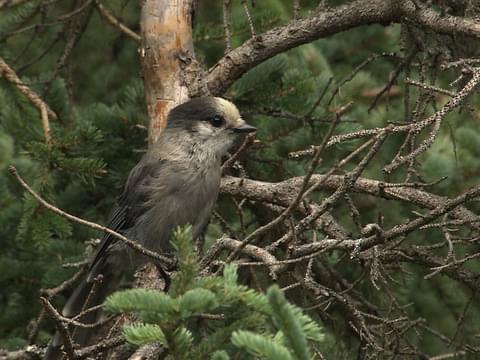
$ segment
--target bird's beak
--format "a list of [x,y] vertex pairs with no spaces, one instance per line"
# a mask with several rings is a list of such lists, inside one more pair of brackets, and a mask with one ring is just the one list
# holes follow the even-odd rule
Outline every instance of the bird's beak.
[[238,127],[233,128],[233,132],[238,133],[248,133],[255,132],[257,129],[254,127],[246,123],[244,123],[244,124]]

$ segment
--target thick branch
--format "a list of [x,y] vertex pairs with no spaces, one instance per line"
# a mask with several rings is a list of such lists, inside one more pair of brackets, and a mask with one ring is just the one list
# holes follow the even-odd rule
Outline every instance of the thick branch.
[[206,255],[202,260],[201,268],[205,268],[218,254],[222,249],[228,249],[233,251],[238,250],[243,254],[260,261],[270,267],[270,273],[273,279],[276,279],[276,275],[275,273],[278,267],[279,266],[275,266],[277,259],[273,255],[263,248],[248,244],[247,245],[243,245],[242,241],[237,240],[229,238],[224,236],[215,242],[209,249]]
[[35,345],[29,345],[24,349],[17,350],[13,351],[8,351],[0,349],[0,360],[38,360],[43,358],[44,353],[44,349],[40,348]]
[[291,22],[285,26],[274,28],[247,41],[221,58],[208,72],[204,78],[190,87],[190,95],[208,94],[221,95],[238,79],[249,70],[262,62],[271,58],[276,55],[292,48],[360,26],[375,24],[388,25],[386,24],[409,22],[442,34],[458,34],[480,38],[480,24],[472,20],[446,15],[440,15],[431,9],[424,7],[416,9],[412,1],[408,0],[397,1],[381,0],[357,0],[345,5],[334,8],[328,8],[321,12],[314,12],[310,16]]
[[218,61],[209,71],[206,77],[202,80],[207,86],[201,86],[191,89],[192,94],[206,88],[213,95],[222,95],[231,84],[245,73],[260,63],[280,53],[303,44],[359,26],[377,23],[389,23],[394,19],[395,14],[389,1],[375,0],[367,2],[360,0],[347,5],[314,14],[308,17],[291,22],[285,26],[275,28],[263,34],[250,39],[241,46],[231,51]]
[[480,23],[476,20],[459,17],[442,15],[426,7],[425,8],[417,9],[412,1],[402,1],[401,12],[406,18],[406,20],[414,23],[418,26],[428,28],[439,34],[450,35],[460,34],[477,38],[480,38]]
[[[298,190],[302,183],[302,177],[297,177],[276,183],[271,183],[253,180],[230,177],[224,177],[222,181],[221,189],[222,193],[249,198],[250,200],[264,201],[283,206],[287,206],[293,200],[293,196]],[[387,183],[369,179],[359,178],[352,187],[352,191],[371,195],[387,199],[399,200],[409,202],[421,207],[429,209],[433,209],[445,203],[448,199],[444,197],[432,194],[422,190],[408,187],[389,187]],[[333,175],[323,180],[318,190],[327,190],[334,191],[343,184],[344,176]],[[471,221],[479,220],[478,216],[462,206],[459,206],[451,211],[453,217],[460,219]],[[319,182],[325,176],[321,175],[313,175],[311,181],[312,183]],[[473,222],[467,225],[480,231],[480,227],[478,223]]]

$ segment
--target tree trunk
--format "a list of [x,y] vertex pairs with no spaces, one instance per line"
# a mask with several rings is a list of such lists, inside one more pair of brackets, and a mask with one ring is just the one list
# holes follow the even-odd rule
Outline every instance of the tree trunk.
[[146,100],[149,118],[149,127],[148,137],[150,145],[157,140],[162,130],[166,125],[168,112],[173,107],[187,100],[189,96],[183,73],[184,64],[194,57],[192,34],[192,16],[194,8],[192,0],[144,0],[141,19],[141,30],[142,44],[140,48],[140,54],[142,66]]
[[[192,17],[194,5],[192,0],[145,0],[143,3],[141,19],[141,46],[139,50],[143,73],[145,95],[149,119],[148,134],[149,147],[156,141],[167,124],[167,117],[170,110],[175,106],[189,99],[189,95],[184,74],[186,65],[191,63],[194,58],[192,31]],[[151,359],[156,358],[163,349],[157,344],[143,346],[133,353],[126,351],[124,347],[118,347],[109,353],[108,358],[112,360],[125,359]],[[152,264],[148,264],[136,273],[135,287],[163,289],[164,282],[157,268]],[[116,326],[115,332],[120,331],[120,327]]]

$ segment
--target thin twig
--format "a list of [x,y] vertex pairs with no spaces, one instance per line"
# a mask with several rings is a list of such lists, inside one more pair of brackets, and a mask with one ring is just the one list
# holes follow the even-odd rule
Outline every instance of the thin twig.
[[62,320],[62,317],[49,301],[46,297],[41,297],[40,300],[46,311],[50,316],[54,322],[57,329],[59,333],[62,338],[65,351],[68,359],[71,360],[77,359],[74,348],[74,344],[71,336],[69,332],[68,328]]
[[342,86],[353,79],[360,71],[375,60],[381,57],[391,57],[396,56],[395,53],[384,53],[380,54],[374,54],[370,56],[351,71],[345,78],[340,81],[334,89],[330,97],[330,98],[327,102],[328,105],[330,105],[335,97],[339,92]]
[[42,125],[46,144],[50,146],[52,142],[50,131],[50,127],[49,122],[47,108],[44,102],[42,105],[41,103],[41,109],[40,114],[41,112]]
[[454,92],[441,88],[423,83],[413,80],[407,77],[405,79],[405,83],[407,84],[416,86],[421,88],[425,90],[429,90],[435,92],[436,92],[447,95],[452,97],[456,95]]
[[[352,188],[356,181],[369,163],[378,152],[380,148],[387,136],[386,132],[377,135],[375,142],[364,157],[353,170],[345,175],[342,185],[331,195],[324,200],[322,202],[317,209],[297,223],[295,230],[297,233],[302,231],[320,216],[336,204],[345,193]],[[292,230],[287,232],[287,233],[267,247],[267,250],[272,251],[282,244],[288,242],[291,238],[293,234]],[[319,185],[314,183],[313,189],[316,189]]]
[[141,36],[136,33],[125,25],[113,15],[101,4],[99,0],[94,0],[94,4],[97,10],[102,17],[110,24],[132,39],[137,42],[141,42]]
[[31,1],[32,0],[0,0],[0,9],[5,8],[18,6],[26,2]]
[[293,18],[294,20],[298,19],[299,15],[300,7],[300,0],[293,0]]
[[[399,156],[396,161],[384,167],[385,173],[390,173],[401,165],[412,160],[430,148],[434,141],[439,131],[441,123],[445,116],[462,104],[465,100],[475,89],[480,81],[480,69],[477,69],[474,73],[470,81],[449,101],[438,111],[427,119],[429,122],[434,124],[433,128],[428,137],[411,153],[405,156]],[[418,133],[423,127],[417,127],[418,123],[414,123],[411,131]]]
[[7,63],[0,57],[0,74],[11,83],[15,85],[19,91],[27,97],[32,103],[38,109],[41,116],[43,129],[44,133],[45,141],[49,146],[52,140],[51,139],[49,122],[49,118],[57,121],[57,115],[38,95],[22,82],[13,69],[9,67]]
[[242,5],[245,13],[246,18],[250,28],[251,35],[253,39],[256,39],[256,34],[252,18],[248,7],[247,0],[241,0]]
[[125,343],[125,337],[122,335],[116,337],[103,340],[94,345],[87,347],[81,349],[76,352],[77,359],[84,359],[92,355],[97,354],[109,349],[116,347]]
[[225,42],[225,54],[231,51],[232,47],[231,41],[230,20],[229,20],[231,0],[223,0],[222,6],[223,16],[223,23]]
[[244,151],[247,146],[252,143],[255,137],[255,135],[254,134],[250,134],[245,137],[245,138],[241,145],[236,152],[225,161],[222,165],[222,171],[229,168],[236,160],[240,154]]
[[89,227],[109,234],[123,242],[128,246],[142,254],[169,266],[174,266],[175,261],[167,257],[163,256],[140,245],[140,244],[129,239],[117,232],[104,226],[79,218],[64,211],[50,204],[37,194],[19,175],[15,167],[11,166],[9,168],[10,173],[17,179],[24,189],[25,189],[39,202],[45,207],[51,211],[69,220]]
[[397,65],[390,77],[390,79],[387,84],[383,87],[381,91],[377,93],[372,103],[368,109],[368,113],[369,112],[373,109],[374,109],[377,103],[384,93],[388,92],[391,88],[403,69],[411,62],[417,52],[415,48],[409,55],[409,56]]
[[242,241],[242,245],[240,246],[231,253],[227,259],[227,263],[233,260],[238,253],[240,253],[244,246],[245,246],[262,234],[268,231],[276,226],[286,219],[291,212],[300,204],[304,197],[305,193],[308,189],[310,179],[321,160],[320,156],[325,148],[329,139],[338,123],[339,117],[337,116],[335,120],[328,129],[324,137],[321,145],[317,148],[309,169],[301,187],[295,199],[280,215],[269,223],[257,229],[250,234]]

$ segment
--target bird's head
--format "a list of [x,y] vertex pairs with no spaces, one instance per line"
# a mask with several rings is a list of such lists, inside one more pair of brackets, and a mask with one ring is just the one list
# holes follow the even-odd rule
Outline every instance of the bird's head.
[[170,111],[167,123],[167,131],[171,133],[176,133],[180,136],[184,136],[195,143],[204,148],[214,152],[216,156],[224,156],[228,150],[242,134],[246,134],[256,131],[256,128],[246,123],[242,118],[236,106],[231,102],[219,97],[202,97],[193,99],[177,106]]

